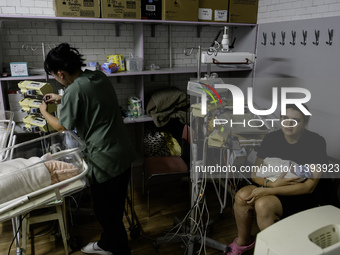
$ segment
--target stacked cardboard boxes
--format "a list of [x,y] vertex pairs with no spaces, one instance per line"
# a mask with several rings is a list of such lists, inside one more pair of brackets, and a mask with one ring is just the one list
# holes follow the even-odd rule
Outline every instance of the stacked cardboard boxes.
[[257,22],[258,0],[54,0],[54,7],[56,16],[69,17],[81,17],[123,19],[148,19],[163,20],[186,21],[198,21],[218,22],[241,23],[247,23],[254,24]]
[[54,7],[55,15],[59,17],[77,17],[96,18],[100,18],[100,0],[54,0]]
[[199,0],[199,17],[198,17],[200,21],[217,22],[227,22],[228,18],[228,0]]
[[218,22],[243,23],[257,24],[258,0],[199,0],[199,21]]
[[101,0],[101,16],[102,18],[123,19],[141,19],[141,0]]
[[165,20],[169,20],[188,21],[198,21],[198,12],[199,0],[163,0],[162,5],[162,19]]
[[256,24],[257,22],[258,6],[258,1],[260,0],[230,0],[229,3],[229,15],[228,22],[233,23],[243,23]]

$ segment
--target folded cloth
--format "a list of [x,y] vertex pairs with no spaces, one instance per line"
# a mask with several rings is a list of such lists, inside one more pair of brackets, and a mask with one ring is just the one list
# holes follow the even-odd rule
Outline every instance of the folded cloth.
[[20,158],[0,163],[0,204],[2,203],[24,195],[43,188],[49,186],[51,183],[51,177],[48,170],[40,158],[36,157],[31,157],[33,158],[27,159]]
[[152,93],[151,98],[147,105],[146,109],[146,113],[151,115],[156,126],[158,127],[162,127],[166,124],[172,119],[178,119],[182,124],[187,124],[189,111],[190,99],[183,91],[178,88],[174,87],[170,87],[156,91]]
[[50,174],[51,178],[51,184],[53,184],[66,180],[79,174],[79,169],[74,166],[74,165],[61,161],[54,160],[50,160],[45,162],[45,166],[46,166]]

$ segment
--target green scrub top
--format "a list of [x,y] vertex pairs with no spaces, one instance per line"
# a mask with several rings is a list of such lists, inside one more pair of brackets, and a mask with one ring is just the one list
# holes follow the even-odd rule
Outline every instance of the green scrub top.
[[59,123],[67,129],[72,130],[76,129],[77,133],[86,145],[86,150],[84,151],[89,168],[88,177],[90,184],[94,184],[94,180],[99,183],[104,182],[124,172],[136,158],[136,153],[133,147],[121,115],[120,108],[114,88],[107,76],[102,71],[95,71],[85,70],[81,75],[76,78],[72,84],[67,87],[61,101],[60,114]]

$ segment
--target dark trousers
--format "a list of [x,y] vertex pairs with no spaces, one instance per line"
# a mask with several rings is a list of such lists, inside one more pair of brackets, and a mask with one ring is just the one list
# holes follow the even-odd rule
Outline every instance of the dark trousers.
[[123,221],[125,202],[128,184],[131,172],[131,166],[129,169],[120,175],[109,180],[103,183],[96,183],[91,188],[94,210],[96,217],[103,229],[100,240],[98,242],[98,246],[106,251],[110,251],[115,255],[130,255],[131,253],[128,242],[128,239],[125,227]]

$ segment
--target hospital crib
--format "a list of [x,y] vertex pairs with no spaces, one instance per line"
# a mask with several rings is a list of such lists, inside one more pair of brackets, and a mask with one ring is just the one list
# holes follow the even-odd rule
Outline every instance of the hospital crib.
[[[13,228],[16,247],[16,254],[26,254],[26,245],[31,224],[53,220],[58,220],[61,234],[65,250],[65,254],[69,254],[67,242],[65,215],[64,198],[85,188],[86,184],[85,176],[88,170],[88,168],[82,157],[82,152],[85,147],[84,143],[72,132],[66,130],[65,132],[55,133],[5,148],[0,150],[0,155],[8,155],[5,161],[0,163],[0,222],[12,219]],[[54,207],[57,211],[47,215],[41,216],[31,217],[30,212],[37,209],[45,208],[48,207]],[[22,241],[20,246],[20,226],[22,226]]]
[[[14,114],[14,113],[10,111],[3,111],[0,115],[0,149],[4,149],[8,147],[9,146],[13,145],[14,141],[14,130],[16,125],[14,121],[13,122]],[[9,156],[9,152],[8,150],[3,153],[0,154],[0,162],[6,160]]]

